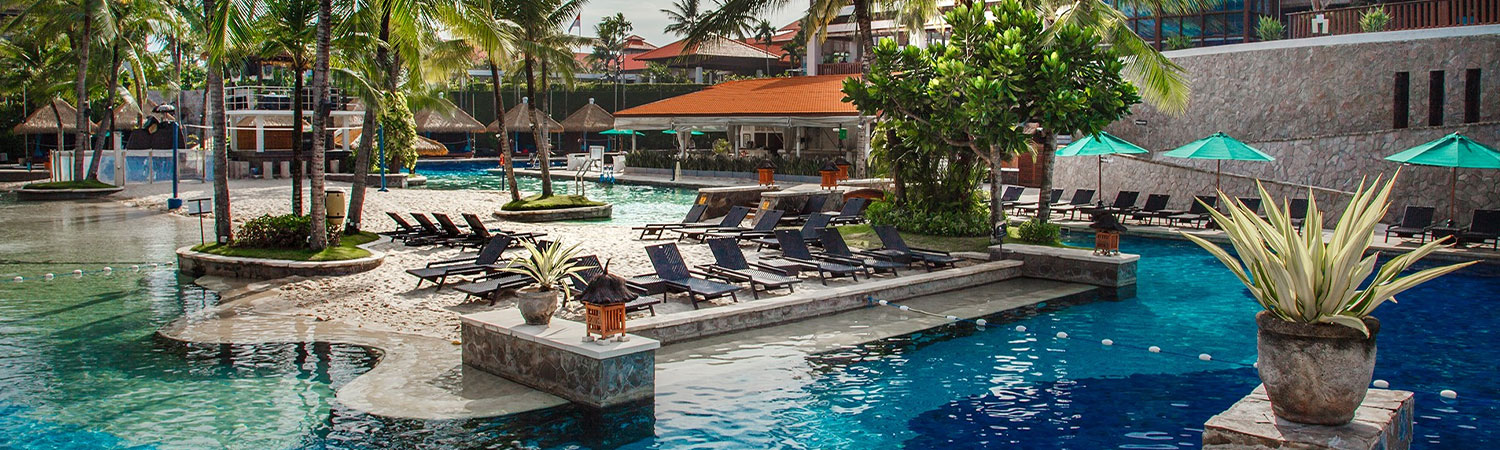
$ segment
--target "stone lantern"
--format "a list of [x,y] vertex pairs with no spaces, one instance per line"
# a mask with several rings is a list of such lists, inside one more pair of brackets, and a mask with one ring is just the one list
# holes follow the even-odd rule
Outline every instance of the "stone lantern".
[[758,179],[760,186],[770,186],[774,185],[774,173],[777,168],[768,158],[757,167]]
[[825,189],[832,189],[837,186],[839,178],[839,168],[832,162],[827,162],[819,170],[821,178],[820,182],[820,186]]
[[839,180],[849,180],[849,173],[852,163],[841,156],[834,160],[833,164],[837,167]]
[[1120,233],[1127,230],[1116,218],[1112,213],[1100,211],[1092,213],[1092,223],[1088,226],[1096,232],[1094,255],[1113,256],[1119,254],[1119,241]]
[[613,336],[620,342],[625,341],[626,303],[638,297],[629,287],[626,280],[618,276],[609,274],[606,263],[603,274],[596,277],[579,295],[579,300],[585,307],[586,336],[585,341],[602,340]]

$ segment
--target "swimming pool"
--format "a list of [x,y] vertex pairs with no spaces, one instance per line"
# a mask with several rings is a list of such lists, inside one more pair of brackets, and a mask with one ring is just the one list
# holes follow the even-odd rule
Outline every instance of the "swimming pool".
[[[602,183],[593,180],[585,182],[584,192],[590,199],[607,202],[614,205],[611,219],[598,221],[623,225],[637,225],[654,222],[660,222],[665,218],[679,220],[696,198],[698,193],[693,189],[626,184]],[[427,177],[427,184],[417,189],[450,190],[484,190],[509,191],[503,176],[489,174],[485,170],[497,167],[495,161],[444,161],[419,167],[419,173]],[[553,185],[558,194],[577,193],[570,172],[555,167]],[[517,182],[523,196],[538,193],[541,188],[541,180],[533,177],[519,176]]]
[[[1219,263],[1187,242],[1125,238],[1124,249],[1142,254],[1136,298],[1047,308],[1003,319],[985,329],[956,325],[822,354],[808,354],[794,342],[729,346],[711,357],[660,364],[655,402],[599,415],[570,407],[499,419],[444,421],[382,419],[347,409],[334,400],[333,390],[369,368],[375,356],[360,347],[317,343],[240,346],[180,346],[152,337],[157,326],[215,303],[215,297],[167,271],[119,272],[111,276],[60,277],[52,282],[0,283],[0,448],[257,448],[317,449],[537,447],[542,448],[992,448],[1196,448],[1202,422],[1254,388],[1254,303]],[[1500,319],[1500,269],[1469,269],[1421,288],[1377,311],[1384,319],[1376,377],[1417,393],[1418,448],[1478,448],[1498,439],[1494,417],[1500,417],[1494,365],[1500,352],[1493,344]],[[66,273],[77,267],[167,260],[175,243],[196,242],[196,223],[118,207],[69,206],[66,216],[0,200],[0,276]],[[119,238],[119,229],[150,230],[147,238]],[[1438,398],[1440,388],[1459,391],[1456,401]],[[1213,362],[1174,354],[1213,354]],[[1169,351],[1153,354],[1138,349],[1149,344]],[[1099,344],[1104,337],[1119,343],[1109,348]]]

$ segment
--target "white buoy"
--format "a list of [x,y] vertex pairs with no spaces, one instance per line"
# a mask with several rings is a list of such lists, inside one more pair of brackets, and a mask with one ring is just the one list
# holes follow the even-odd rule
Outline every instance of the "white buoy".
[[1027,328],[1023,325],[1019,325],[1015,327],[1015,331],[1020,332],[1026,332]]
[[1160,353],[1161,349],[1157,346],[1150,346],[1148,349],[1149,352],[1156,353]]
[[979,326],[983,326],[987,325],[987,321],[984,319],[978,319],[974,322]]
[[1065,332],[1061,332],[1061,331],[1056,333],[1056,337],[1060,339],[1064,339],[1068,338],[1068,334]]
[[887,300],[879,300],[876,302],[880,305],[887,305],[889,304]]
[[959,320],[959,318],[955,316],[950,315],[945,318],[951,321],[955,321]]
[[44,279],[49,281],[53,279],[54,279],[54,274],[50,273],[46,273],[43,277]]
[[1112,346],[1115,342],[1110,339],[1103,339],[1101,342],[1102,345],[1108,346]]
[[83,271],[78,269],[72,270],[72,274],[76,277],[80,277],[83,275]]
[[909,307],[905,305],[898,306],[898,308],[903,311],[909,311],[910,309]]
[[1252,365],[1253,368],[1257,368],[1257,370],[1259,366],[1258,364],[1258,360],[1256,363],[1255,361]]
[[1209,361],[1212,359],[1211,355],[1210,355],[1206,353],[1201,353],[1203,354],[1198,355],[1198,359],[1202,360],[1203,361]]
[[164,266],[172,266],[173,264],[173,262],[169,262],[171,261],[163,263],[161,264]]
[[139,271],[140,269],[139,265],[133,265],[129,268],[133,271]]
[[1443,390],[1439,393],[1441,397],[1448,399],[1455,399],[1458,395],[1456,391],[1450,390]]
[[1373,387],[1381,389],[1385,389],[1389,387],[1389,383],[1385,380],[1376,379],[1372,383]]
[[20,283],[24,281],[24,278],[20,276],[17,276],[13,278],[13,281],[17,283]]
[[112,268],[107,266],[102,269],[103,273],[107,275],[112,273]]
[[149,268],[153,268],[157,267],[157,264],[155,263],[150,263],[146,266]]

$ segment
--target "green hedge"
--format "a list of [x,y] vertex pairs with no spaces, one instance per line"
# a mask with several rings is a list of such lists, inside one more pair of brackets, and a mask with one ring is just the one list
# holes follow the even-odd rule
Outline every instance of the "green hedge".
[[928,208],[915,207],[910,204],[901,206],[889,201],[879,201],[871,204],[865,213],[871,224],[884,225],[892,225],[901,231],[935,236],[954,237],[972,237],[989,236],[990,232],[988,209],[979,203],[971,202],[966,207]]
[[[240,227],[235,236],[232,247],[243,248],[276,249],[308,249],[309,231],[311,227],[311,217],[288,214],[279,216],[265,215],[252,219]],[[329,247],[338,246],[342,235],[339,229],[329,222],[326,230]]]
[[[811,176],[819,176],[819,170],[829,159],[825,157],[800,157],[742,158],[716,154],[710,155],[690,154],[681,160],[681,169],[688,170],[738,172],[753,173],[765,161],[769,159],[777,168],[775,172],[779,174]],[[634,167],[672,169],[676,160],[676,152],[638,150],[627,153],[627,166]]]

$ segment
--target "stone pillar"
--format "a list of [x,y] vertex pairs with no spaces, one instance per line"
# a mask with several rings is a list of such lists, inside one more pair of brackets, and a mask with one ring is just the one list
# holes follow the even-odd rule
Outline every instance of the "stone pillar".
[[703,77],[703,68],[700,66],[692,68],[692,74],[694,83],[702,84],[704,82]]
[[807,76],[814,76],[818,75],[818,65],[821,61],[821,43],[814,37],[807,39],[806,46],[806,54],[804,58],[805,70]]
[[271,179],[273,172],[273,162],[269,161],[262,161],[262,179]]
[[1209,419],[1204,426],[1202,448],[1210,450],[1223,450],[1261,448],[1317,448],[1403,450],[1409,449],[1415,434],[1413,393],[1408,391],[1369,389],[1352,422],[1341,426],[1325,426],[1294,423],[1274,417],[1270,402],[1262,385],[1225,411]]
[[291,170],[291,161],[278,161],[279,169],[278,177],[289,178],[292,176]]
[[584,343],[585,324],[554,318],[549,326],[526,325],[517,309],[506,309],[463,316],[461,328],[462,358],[465,364],[527,386],[594,408],[605,408],[633,403],[654,397],[655,350],[661,346],[657,340],[631,335],[623,343],[610,339]]

